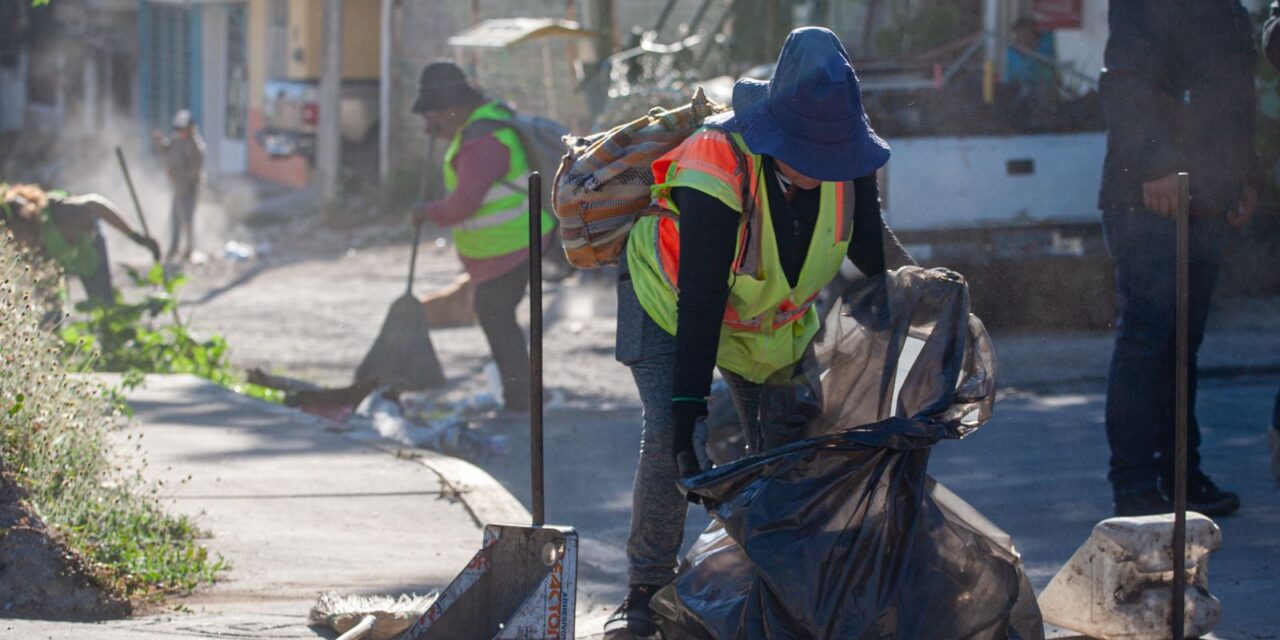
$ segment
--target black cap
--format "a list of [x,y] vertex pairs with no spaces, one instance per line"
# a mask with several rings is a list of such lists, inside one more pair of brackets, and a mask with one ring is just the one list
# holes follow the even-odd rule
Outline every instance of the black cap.
[[423,70],[420,77],[418,97],[412,108],[414,113],[422,113],[478,103],[483,99],[481,93],[469,84],[463,71],[451,61],[441,61],[428,64]]

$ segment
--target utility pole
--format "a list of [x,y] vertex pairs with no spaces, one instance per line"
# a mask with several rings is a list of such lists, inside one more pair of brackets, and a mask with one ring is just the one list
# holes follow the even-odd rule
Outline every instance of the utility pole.
[[379,94],[379,182],[384,187],[389,186],[391,173],[391,156],[390,147],[392,63],[394,42],[393,31],[393,13],[395,9],[395,0],[381,0],[380,33],[380,71]]
[[983,13],[983,28],[985,41],[983,75],[983,93],[984,101],[988,104],[993,104],[995,97],[995,80],[1000,50],[999,36],[1000,0],[984,0]]
[[342,71],[342,22],[343,0],[325,0],[323,19],[323,60],[320,87],[320,97],[318,125],[316,144],[316,167],[322,199],[327,205],[336,199],[341,155],[340,106]]

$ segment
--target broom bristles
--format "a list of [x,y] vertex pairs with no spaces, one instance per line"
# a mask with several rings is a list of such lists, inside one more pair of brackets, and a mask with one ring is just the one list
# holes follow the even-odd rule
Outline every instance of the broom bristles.
[[371,637],[375,639],[395,637],[402,633],[420,617],[436,600],[438,593],[434,592],[426,595],[404,594],[397,597],[381,595],[364,596],[360,595],[341,596],[334,592],[327,592],[320,596],[309,612],[308,621],[309,626],[328,627],[339,633],[343,633],[358,624],[365,616],[374,615],[377,621]]

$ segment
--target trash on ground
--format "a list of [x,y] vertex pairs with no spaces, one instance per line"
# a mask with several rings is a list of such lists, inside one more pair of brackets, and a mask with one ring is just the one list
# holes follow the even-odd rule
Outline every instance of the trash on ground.
[[716,520],[689,552],[675,581],[656,594],[651,605],[666,637],[697,638],[765,637],[942,639],[951,638],[1043,638],[1043,625],[1033,592],[1009,536],[925,473],[931,448],[941,440],[962,438],[990,418],[995,392],[995,362],[990,340],[980,321],[970,315],[967,285],[956,273],[910,267],[854,285],[845,295],[847,316],[838,305],[829,316],[823,337],[798,373],[767,382],[761,408],[771,430],[791,442],[685,480],[682,487],[703,500]]
[[363,419],[368,421],[368,425],[381,436],[407,446],[432,449],[446,454],[476,462],[482,462],[494,455],[505,455],[510,449],[505,435],[485,435],[471,428],[468,422],[455,412],[432,418],[416,421],[405,417],[400,403],[384,390],[377,390],[364,399],[356,409],[353,420]]
[[[420,396],[406,400],[399,394],[372,381],[359,382],[342,388],[326,388],[285,376],[269,374],[257,367],[247,371],[248,382],[286,391],[285,404],[336,423],[344,433],[365,429],[366,435],[389,439],[405,446],[431,449],[475,462],[483,462],[497,455],[506,455],[510,449],[506,436],[483,434],[472,428],[466,417],[471,414],[471,405],[465,401],[457,405],[438,405]],[[500,403],[490,395],[485,394],[485,399],[468,401],[484,405],[486,411],[500,408]]]
[[[1172,604],[1170,589],[1173,566],[1172,546],[1173,514],[1138,517],[1110,518],[1096,524],[1091,535],[1053,579],[1040,596],[1039,603],[1046,622],[1099,639],[1153,640],[1168,637]],[[1222,546],[1222,531],[1209,517],[1188,511],[1186,525],[1186,563],[1188,578],[1185,596],[1185,629],[1187,637],[1200,637],[1209,633],[1221,618],[1221,604],[1208,590],[1208,555]]]
[[234,262],[239,262],[253,259],[257,255],[254,247],[248,245],[234,240],[230,240],[224,244],[221,255],[223,259]]

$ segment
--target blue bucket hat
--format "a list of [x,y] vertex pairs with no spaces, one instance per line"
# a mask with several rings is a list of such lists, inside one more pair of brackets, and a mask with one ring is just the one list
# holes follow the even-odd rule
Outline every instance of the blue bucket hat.
[[706,122],[740,133],[753,153],[771,156],[784,162],[806,176],[823,181],[845,181],[870,174],[887,162],[890,153],[888,144],[872,129],[863,108],[859,83],[846,50],[833,32],[821,27],[806,27],[792,31],[784,43],[772,77],[767,83],[744,78],[735,83],[732,99],[733,110]]

